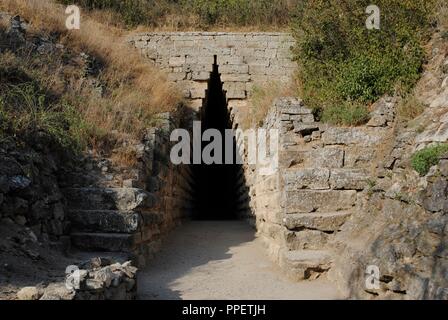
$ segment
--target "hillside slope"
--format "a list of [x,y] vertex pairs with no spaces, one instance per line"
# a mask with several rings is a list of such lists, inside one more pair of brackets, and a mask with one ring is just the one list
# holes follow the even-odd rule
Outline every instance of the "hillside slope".
[[[370,182],[370,189],[365,191],[361,207],[345,226],[336,241],[340,258],[335,263],[336,268],[331,271],[331,277],[340,283],[350,297],[364,299],[448,299],[448,182],[448,154],[444,153],[435,156],[428,165],[429,171],[421,174],[414,170],[416,164],[414,158],[417,151],[426,152],[434,146],[446,144],[448,137],[448,44],[443,32],[436,33],[427,48],[429,56],[425,71],[416,88],[415,96],[425,107],[422,114],[410,122],[397,121],[393,139],[385,144],[382,163],[378,163],[376,179]],[[366,288],[366,271],[368,266],[377,266],[379,270],[379,289]]]

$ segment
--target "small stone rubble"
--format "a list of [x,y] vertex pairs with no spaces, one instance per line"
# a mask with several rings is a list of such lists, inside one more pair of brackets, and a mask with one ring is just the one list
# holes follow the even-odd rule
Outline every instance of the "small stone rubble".
[[93,258],[89,261],[79,265],[79,269],[74,266],[68,267],[74,272],[67,274],[65,283],[53,283],[45,287],[41,286],[33,287],[23,287],[17,294],[17,299],[22,300],[132,300],[136,299],[137,289],[137,268],[133,267],[130,261],[122,264],[118,263],[112,263],[109,259],[103,258]]

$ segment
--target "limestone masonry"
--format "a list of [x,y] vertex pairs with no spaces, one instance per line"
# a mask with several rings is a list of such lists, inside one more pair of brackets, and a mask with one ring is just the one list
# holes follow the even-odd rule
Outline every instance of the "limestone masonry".
[[266,85],[273,81],[285,84],[290,83],[296,68],[296,64],[292,59],[291,49],[295,43],[294,39],[289,34],[281,33],[235,33],[213,32],[186,32],[184,33],[147,33],[132,35],[127,40],[142,52],[142,54],[168,73],[169,79],[177,83],[183,88],[185,96],[192,100],[191,106],[197,110],[202,106],[202,100],[206,94],[207,85],[216,55],[217,62],[230,108],[244,105],[244,100],[250,96],[254,87]]

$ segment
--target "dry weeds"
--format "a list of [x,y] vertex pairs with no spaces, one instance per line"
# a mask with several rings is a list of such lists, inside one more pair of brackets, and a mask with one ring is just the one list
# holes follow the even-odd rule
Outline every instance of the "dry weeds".
[[[133,49],[128,46],[124,40],[124,32],[112,23],[114,15],[109,12],[82,14],[81,30],[68,31],[65,27],[65,7],[57,4],[50,0],[1,0],[0,5],[0,10],[14,14],[18,14],[31,23],[31,32],[39,33],[58,34],[61,42],[72,50],[86,52],[96,57],[104,67],[99,79],[106,84],[111,93],[106,98],[99,98],[92,95],[87,98],[80,111],[84,113],[86,120],[103,132],[117,131],[137,136],[147,124],[147,120],[155,113],[173,110],[182,101],[180,92],[167,79],[166,74],[149,64]],[[95,19],[101,19],[101,23]]]

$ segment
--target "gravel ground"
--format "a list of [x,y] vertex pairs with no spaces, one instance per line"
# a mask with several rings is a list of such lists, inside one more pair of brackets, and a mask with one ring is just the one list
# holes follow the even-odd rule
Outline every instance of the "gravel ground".
[[237,221],[199,222],[187,223],[172,233],[165,242],[162,250],[146,269],[139,274],[139,299],[167,299],[174,300],[183,299],[200,300],[227,299],[248,300],[269,300],[282,299],[287,300],[306,299],[338,299],[342,298],[334,285],[323,279],[313,281],[293,282],[286,278],[278,268],[267,258],[266,253],[259,239],[255,238],[254,232],[246,223]]

